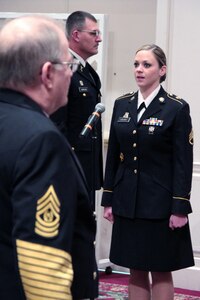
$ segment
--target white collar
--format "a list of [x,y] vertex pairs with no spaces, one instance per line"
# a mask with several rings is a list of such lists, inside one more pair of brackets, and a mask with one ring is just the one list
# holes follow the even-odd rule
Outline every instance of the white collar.
[[140,108],[139,107],[142,102],[146,102],[145,103],[146,108],[147,108],[158,93],[161,87],[161,85],[159,85],[146,99],[144,99],[139,89],[138,94],[138,107],[136,108]]
[[86,61],[84,59],[71,49],[69,49],[70,53],[76,58],[78,59],[83,67],[85,67],[86,63]]

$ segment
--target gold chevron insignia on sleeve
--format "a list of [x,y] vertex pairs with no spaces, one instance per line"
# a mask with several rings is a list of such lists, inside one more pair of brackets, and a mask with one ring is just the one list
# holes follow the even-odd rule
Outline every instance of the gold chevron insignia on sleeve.
[[48,189],[46,193],[37,201],[36,217],[35,226],[35,233],[43,237],[50,238],[57,236],[59,234],[60,216],[60,202],[57,196],[53,186],[51,185]]
[[67,252],[63,250],[56,248],[40,244],[33,243],[21,240],[16,241],[17,256],[19,271],[22,283],[25,293],[27,300],[45,300],[49,299],[64,300],[72,300],[71,291],[71,286],[73,278],[72,262],[71,255]]

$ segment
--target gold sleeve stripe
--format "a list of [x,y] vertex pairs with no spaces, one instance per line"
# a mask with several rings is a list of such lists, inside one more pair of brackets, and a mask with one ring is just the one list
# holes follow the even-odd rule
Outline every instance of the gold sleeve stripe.
[[[57,256],[56,257],[54,253],[53,255],[50,253],[44,253],[40,251],[40,252],[23,248],[18,248],[18,254],[20,254],[28,257],[33,258],[44,260],[50,261],[52,262],[61,263],[63,261],[63,257]],[[70,260],[70,258],[66,258],[66,260]]]
[[62,250],[47,246],[28,242],[20,240],[16,240],[17,247],[17,251],[19,270],[22,281],[24,288],[27,300],[41,300],[52,299],[52,300],[59,299],[72,299],[70,290],[73,277],[73,273],[71,259],[71,255],[68,253]]
[[189,201],[189,199],[188,198],[178,197],[173,197],[173,199],[185,200]]
[[[45,290],[38,290],[38,289],[27,286],[25,286],[25,292],[27,300],[31,299],[34,300],[38,300],[39,295],[40,297],[42,296],[44,300],[50,299],[55,300],[70,300],[73,298],[70,296],[70,292],[67,294],[63,294],[58,292],[54,292]],[[31,295],[32,298],[31,298],[27,295]]]
[[[30,272],[37,274],[51,275],[53,278],[53,276],[55,277],[67,279],[69,275],[69,279],[70,278],[73,276],[73,272],[69,270],[67,274],[63,272],[63,269],[62,272],[58,272],[58,270],[55,276],[55,270],[54,269],[50,269],[49,267],[49,269],[40,267],[32,266],[32,271]],[[30,267],[26,264],[24,264],[19,261],[19,265],[20,269],[29,272]]]
[[58,265],[62,265],[62,271],[66,273],[68,269],[66,263],[68,263],[68,262],[63,260],[62,263],[58,262],[52,262],[49,260],[43,259],[45,260],[43,260],[38,257],[38,259],[34,258],[26,257],[28,256],[23,256],[18,253],[19,262],[22,262],[26,264],[28,269],[30,265],[33,267],[37,267],[37,266],[46,268],[47,264],[48,264],[48,269],[52,269],[54,270],[56,269]]
[[103,190],[103,192],[113,193],[113,191],[111,190],[105,190],[107,189]]
[[[50,295],[47,299],[46,294],[45,296],[39,295],[38,294],[36,298],[36,296],[31,294],[27,292],[26,291],[26,296],[28,300],[55,300],[55,298],[51,296]],[[66,298],[62,298],[66,300],[70,300],[73,298],[70,296],[71,297],[67,296]],[[56,300],[58,299],[60,298],[56,298]]]
[[[61,286],[64,288],[66,288],[64,281],[62,286],[59,281],[59,285],[57,285],[54,283],[43,282],[39,280],[38,279],[37,277],[37,281],[40,282],[40,286],[37,286],[37,289],[47,290],[55,292],[60,292]],[[30,287],[35,288],[35,286],[36,280],[24,277],[23,278],[23,284],[26,286],[32,286]],[[71,286],[71,285],[67,285],[69,289]]]
[[[38,252],[39,252],[43,253],[44,251],[43,249],[45,248],[47,254],[51,254],[52,256],[57,255],[59,251],[59,257],[62,257],[68,259],[66,260],[71,260],[71,255],[63,250],[58,249],[51,247],[39,244],[35,244],[35,243],[28,242],[21,240],[17,240],[17,245],[19,248],[23,248],[31,250]],[[39,254],[41,253],[37,253]]]
[[[55,277],[59,279],[59,284],[63,285],[67,283],[65,283],[66,277],[69,281],[71,278],[72,274],[70,273],[66,275],[62,276],[59,276],[59,274],[56,274],[56,276],[50,272],[47,273],[49,274],[42,274],[39,272],[37,272],[37,281],[38,280],[42,282],[55,283]],[[35,280],[35,276],[36,272],[35,274],[34,270],[31,274],[30,272],[23,269],[23,264],[18,264],[20,265],[21,275],[25,278],[29,278]]]

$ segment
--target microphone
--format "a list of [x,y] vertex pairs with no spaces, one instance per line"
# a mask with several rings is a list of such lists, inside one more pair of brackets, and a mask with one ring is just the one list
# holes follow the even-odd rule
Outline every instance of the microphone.
[[89,133],[93,128],[93,127],[97,122],[101,115],[105,110],[105,108],[104,104],[100,103],[98,103],[95,107],[95,111],[92,113],[88,119],[87,123],[86,124],[80,134],[79,137],[87,137]]

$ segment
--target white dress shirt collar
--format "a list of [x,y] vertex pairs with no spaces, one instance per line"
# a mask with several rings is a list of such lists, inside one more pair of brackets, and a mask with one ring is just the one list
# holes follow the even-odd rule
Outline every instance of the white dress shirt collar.
[[69,49],[70,53],[76,58],[78,59],[83,67],[85,67],[86,63],[86,61],[84,59],[71,49]]
[[142,102],[146,102],[145,103],[146,108],[147,108],[158,93],[161,87],[160,85],[145,99],[144,99],[139,89],[138,94],[138,107],[136,108],[140,108],[139,107]]

